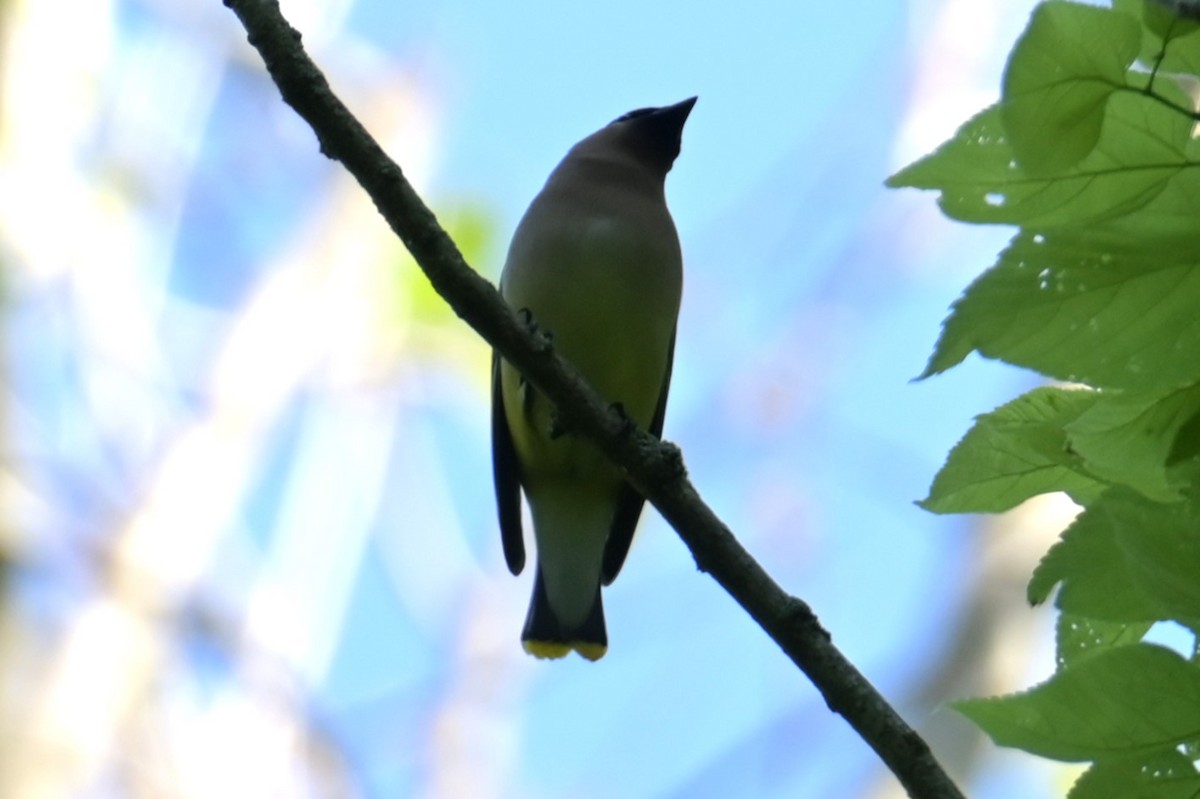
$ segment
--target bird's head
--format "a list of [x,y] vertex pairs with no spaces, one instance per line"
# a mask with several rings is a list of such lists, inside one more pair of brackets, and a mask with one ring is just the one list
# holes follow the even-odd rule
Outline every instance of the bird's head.
[[692,97],[673,105],[635,109],[619,117],[600,130],[580,142],[576,149],[588,153],[617,153],[631,157],[663,178],[668,173],[680,151],[683,127],[697,99]]

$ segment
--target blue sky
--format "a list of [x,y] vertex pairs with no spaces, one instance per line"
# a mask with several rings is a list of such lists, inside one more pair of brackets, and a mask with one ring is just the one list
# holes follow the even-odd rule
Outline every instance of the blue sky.
[[[693,563],[679,539],[649,511],[622,577],[605,595],[612,648],[602,663],[528,661],[517,642],[531,575],[511,579],[503,567],[491,506],[485,348],[459,325],[427,309],[419,278],[366,204],[278,98],[227,10],[218,3],[122,0],[107,6],[111,47],[81,69],[96,70],[99,95],[70,145],[84,196],[108,198],[132,244],[95,264],[57,265],[50,242],[31,238],[13,246],[21,272],[9,337],[27,425],[20,434],[55,508],[30,526],[68,550],[90,535],[142,553],[172,595],[221,606],[236,631],[293,676],[368,796],[876,796],[889,779],[866,748],[752,622]],[[811,603],[839,645],[915,724],[966,733],[924,679],[940,670],[976,592],[977,557],[989,544],[971,519],[939,519],[913,506],[969,420],[1032,384],[1029,376],[973,359],[951,374],[915,384],[950,301],[1006,240],[1006,231],[959,228],[937,216],[932,197],[883,190],[884,178],[995,96],[1004,56],[1029,4],[979,3],[970,14],[943,3],[737,4],[702,10],[679,3],[529,4],[347,2],[282,4],[333,83],[448,220],[467,210],[483,219],[474,266],[496,276],[510,230],[555,163],[573,142],[627,110],[700,95],[667,191],[685,251],[687,277],[666,436],[682,446],[694,484],[780,584]],[[261,698],[245,688],[248,658],[238,651],[179,665],[190,722],[213,732],[196,768],[225,768],[243,739],[218,724],[227,705],[261,722]],[[1051,796],[1047,769],[1008,757],[978,766],[972,796]],[[58,615],[67,636],[92,597],[86,591]],[[119,507],[131,527],[92,529],[102,507]],[[29,591],[59,589],[56,555]],[[92,287],[96,268],[129,272]],[[1049,616],[1030,612],[1024,622],[1044,634]],[[187,567],[161,553],[177,545],[188,551]],[[1030,674],[1050,667],[1035,645]]]

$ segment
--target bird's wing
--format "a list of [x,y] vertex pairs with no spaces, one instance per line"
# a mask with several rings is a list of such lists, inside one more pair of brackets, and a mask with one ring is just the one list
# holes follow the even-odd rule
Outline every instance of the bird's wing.
[[517,575],[522,571],[525,560],[521,513],[520,471],[512,438],[505,413],[501,381],[501,360],[498,352],[493,352],[492,367],[492,447],[494,482],[503,550],[507,566],[512,574]]
[[[605,547],[601,577],[604,585],[609,585],[616,579],[626,558],[645,501],[641,494],[627,482],[623,482],[620,488],[612,525]],[[672,331],[667,356],[665,372],[657,406],[648,431],[661,439],[672,373],[676,331]]]

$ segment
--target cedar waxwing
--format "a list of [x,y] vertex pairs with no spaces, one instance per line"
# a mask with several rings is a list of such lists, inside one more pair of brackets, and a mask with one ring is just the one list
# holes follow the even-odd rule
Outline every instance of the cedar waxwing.
[[[664,180],[680,150],[682,128],[695,102],[694,97],[675,105],[631,111],[575,145],[552,173],[516,228],[499,286],[509,306],[529,316],[606,401],[619,404],[629,419],[660,437],[671,375],[675,332],[682,291],[682,257],[678,236],[664,198]],[[561,658],[573,650],[593,662],[606,654],[607,640],[600,588],[614,581],[627,554],[644,501],[594,446],[557,428],[553,406],[511,366],[494,353],[492,400],[494,477],[504,553],[510,572],[519,575],[525,561],[520,499],[523,490],[531,510],[538,558],[532,598],[522,635],[523,649],[538,658]]]

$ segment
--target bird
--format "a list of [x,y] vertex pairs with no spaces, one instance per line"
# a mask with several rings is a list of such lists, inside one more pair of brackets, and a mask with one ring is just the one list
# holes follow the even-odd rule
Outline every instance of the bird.
[[[575,144],[552,172],[515,229],[499,281],[504,300],[573,364],[600,396],[656,437],[661,437],[671,377],[683,278],[681,242],[665,199],[665,179],[680,152],[683,128],[697,97],[673,105],[632,110]],[[600,588],[615,581],[626,557],[645,501],[593,445],[559,428],[552,403],[494,350],[492,361],[492,439],[494,483],[504,557],[511,574],[520,575],[526,561],[520,498],[529,503],[537,560],[532,596],[521,637],[523,650],[539,659],[560,659],[572,651],[593,662],[606,655],[608,642]]]

